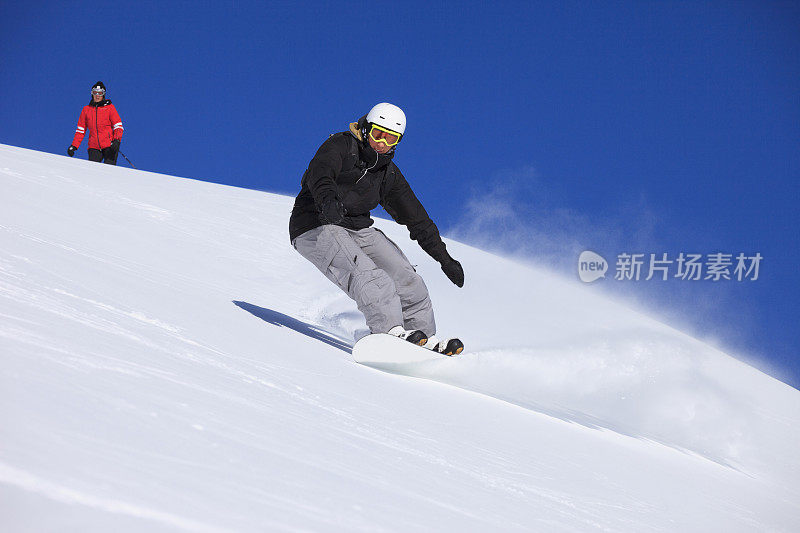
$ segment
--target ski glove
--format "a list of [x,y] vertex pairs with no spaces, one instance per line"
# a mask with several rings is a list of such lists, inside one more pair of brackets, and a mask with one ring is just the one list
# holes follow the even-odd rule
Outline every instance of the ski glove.
[[446,275],[454,284],[460,288],[464,286],[464,272],[462,266],[458,261],[448,255],[441,263],[441,268]]
[[319,219],[324,224],[337,224],[341,222],[346,214],[346,210],[341,202],[337,198],[333,197],[324,201],[320,208]]
[[71,145],[70,145],[67,151],[68,155],[71,157],[73,157],[77,149],[75,146]]
[[113,140],[110,146],[114,151],[114,152],[118,152],[119,151],[120,141],[119,139],[114,139],[116,140]]

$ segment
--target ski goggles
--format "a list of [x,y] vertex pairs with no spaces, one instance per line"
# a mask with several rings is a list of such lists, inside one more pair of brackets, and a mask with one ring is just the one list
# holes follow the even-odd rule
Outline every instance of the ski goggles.
[[103,95],[105,94],[105,90],[100,88],[95,89],[94,87],[91,91],[93,95]]
[[382,143],[390,147],[397,145],[403,135],[375,124],[371,124],[371,127],[369,131],[369,135],[372,140],[377,143]]

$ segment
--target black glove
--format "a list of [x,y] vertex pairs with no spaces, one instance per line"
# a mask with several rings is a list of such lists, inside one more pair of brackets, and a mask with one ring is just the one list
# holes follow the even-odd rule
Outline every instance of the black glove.
[[464,272],[462,266],[458,261],[448,255],[441,263],[441,268],[446,275],[454,284],[460,288],[464,286]]
[[114,139],[116,140],[113,140],[110,146],[113,150],[114,152],[118,152],[119,150],[120,144],[120,140],[118,139]]
[[77,149],[75,146],[71,145],[70,145],[67,151],[68,155],[71,157],[73,157]]
[[320,208],[319,219],[324,224],[337,224],[341,222],[346,214],[346,210],[341,202],[337,198],[333,197],[324,201]]

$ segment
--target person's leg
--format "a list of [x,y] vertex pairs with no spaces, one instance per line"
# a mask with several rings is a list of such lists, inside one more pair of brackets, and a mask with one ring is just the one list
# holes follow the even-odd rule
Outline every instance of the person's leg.
[[104,159],[104,164],[116,165],[118,151],[113,149],[112,147],[107,147],[102,150],[102,155]]
[[90,161],[97,162],[101,162],[103,158],[103,155],[101,151],[102,150],[90,148],[88,150],[88,160]]
[[401,301],[394,283],[390,276],[376,265],[361,249],[352,238],[354,233],[335,225],[325,225],[304,233],[294,240],[293,245],[298,252],[313,264],[329,279],[355,300],[359,309],[365,316],[368,327],[372,333],[385,333],[395,326],[403,325],[403,315]]
[[436,334],[436,327],[433,309],[428,290],[422,278],[415,270],[398,246],[383,233],[375,228],[369,228],[355,232],[354,239],[359,246],[379,268],[386,272],[393,280],[402,304],[403,327],[408,330],[420,330],[430,337]]

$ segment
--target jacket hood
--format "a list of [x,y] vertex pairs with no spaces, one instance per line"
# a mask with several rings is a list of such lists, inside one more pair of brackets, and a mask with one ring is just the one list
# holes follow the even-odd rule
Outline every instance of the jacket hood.
[[355,122],[350,123],[349,127],[350,131],[356,139],[362,143],[366,141],[362,132],[366,127],[366,116],[368,115],[364,115]]

